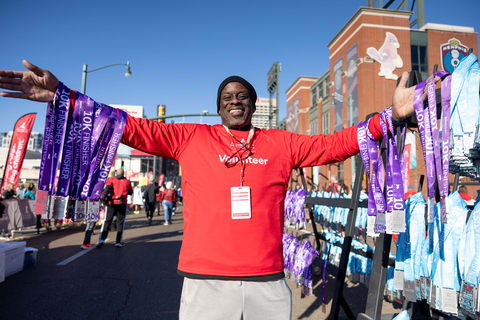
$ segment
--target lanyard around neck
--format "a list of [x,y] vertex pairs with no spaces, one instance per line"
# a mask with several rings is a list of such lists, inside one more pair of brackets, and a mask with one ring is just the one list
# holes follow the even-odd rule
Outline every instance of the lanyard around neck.
[[[245,161],[241,156],[239,151],[236,146],[234,139],[238,141],[238,139],[234,137],[229,128],[224,125],[223,125],[230,137],[232,144],[235,149],[236,154],[241,164],[240,183],[241,188],[243,185],[244,174],[245,168]],[[254,133],[254,128],[251,124],[251,126],[247,140],[245,143],[240,142],[244,148],[248,149],[250,147],[248,147],[253,137]]]

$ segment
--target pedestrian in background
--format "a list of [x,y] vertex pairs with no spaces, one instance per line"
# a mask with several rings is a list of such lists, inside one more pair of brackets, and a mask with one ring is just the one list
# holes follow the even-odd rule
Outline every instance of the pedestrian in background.
[[33,192],[33,186],[30,185],[25,193],[23,194],[22,199],[35,199],[35,194]]
[[25,192],[24,186],[25,185],[21,184],[17,187],[16,194],[18,199],[23,199],[23,196]]
[[123,169],[118,169],[116,172],[116,176],[109,179],[106,183],[106,187],[110,187],[109,191],[112,199],[107,207],[106,218],[101,230],[100,240],[96,247],[100,248],[103,246],[108,235],[109,228],[115,215],[117,218],[117,224],[116,247],[122,247],[125,245],[122,240],[127,206],[127,195],[133,193],[130,181],[124,177],[124,173]]
[[164,225],[167,225],[172,224],[171,220],[173,211],[173,207],[176,202],[176,196],[175,192],[172,188],[174,184],[170,181],[166,183],[166,189],[162,194],[162,198],[161,196],[162,203],[164,210],[165,220]]
[[178,201],[180,205],[183,205],[183,199],[182,190],[180,186],[178,189],[177,195],[178,197]]
[[163,193],[165,189],[163,185],[159,188],[159,191],[156,195],[156,199],[155,206],[157,213],[158,216],[160,216],[160,214],[162,206],[162,202],[161,198]]
[[6,190],[2,192],[2,195],[5,200],[17,199],[17,197],[14,190],[14,184],[12,183],[8,183],[6,186]]
[[[127,196],[127,211],[129,212],[133,210],[133,193]],[[132,189],[134,188],[134,184],[132,181],[131,184]]]
[[142,186],[138,185],[134,188],[133,194],[133,198],[134,214],[140,214],[140,206],[143,205],[142,196],[141,187]]
[[413,189],[413,186],[411,185],[408,186],[408,190],[405,194],[405,200],[406,200],[412,196],[416,194]]
[[150,183],[146,186],[141,187],[141,192],[146,193],[145,203],[147,220],[148,224],[152,224],[153,216],[153,214],[155,210],[156,194],[158,193],[160,188],[156,185],[155,184],[155,180],[153,177],[150,179]]

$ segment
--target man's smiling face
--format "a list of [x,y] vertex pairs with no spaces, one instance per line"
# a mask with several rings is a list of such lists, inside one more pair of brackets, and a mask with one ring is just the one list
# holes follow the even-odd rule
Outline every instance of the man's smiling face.
[[238,82],[230,82],[225,86],[221,92],[219,114],[222,120],[222,124],[229,128],[238,129],[251,124],[252,115],[254,111],[254,107],[248,91],[244,85]]

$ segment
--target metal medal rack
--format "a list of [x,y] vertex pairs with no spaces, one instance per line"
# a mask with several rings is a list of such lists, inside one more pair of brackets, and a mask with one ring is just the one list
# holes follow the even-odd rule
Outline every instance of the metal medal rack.
[[[314,217],[314,205],[344,208],[349,209],[343,245],[336,243],[331,243],[331,245],[342,247],[340,262],[335,276],[336,280],[331,310],[328,319],[338,319],[341,307],[349,319],[368,320],[380,320],[385,291],[387,272],[387,266],[395,266],[395,260],[389,257],[392,235],[386,234],[380,234],[375,243],[375,252],[365,252],[352,248],[351,242],[354,238],[357,208],[368,208],[368,200],[359,202],[364,172],[364,165],[361,157],[357,157],[355,181],[351,199],[341,198],[328,198],[306,197],[305,204],[310,213],[317,251],[321,252],[321,242],[330,243],[323,235],[319,234]],[[343,294],[350,251],[373,260],[365,311],[355,316]],[[418,301],[408,301],[403,298],[403,309],[408,311],[411,319],[432,319],[432,315],[441,320],[450,317],[437,310],[429,308],[426,300]],[[406,86],[408,88],[422,82],[421,74],[416,71],[410,71]],[[436,89],[437,119],[440,119],[442,113],[441,100],[441,89]],[[397,127],[397,148],[400,153],[403,149],[405,141],[405,135],[401,137],[401,130]],[[416,116],[412,115],[406,122],[405,134],[408,129],[417,127]],[[383,139],[380,144],[383,163],[386,164],[386,146]],[[455,173],[452,192],[457,191],[459,184],[460,173]],[[304,189],[307,190],[307,184],[302,170],[297,170],[297,174],[300,175]],[[421,175],[417,191],[421,193],[425,176]],[[437,181],[435,181],[436,195],[436,202],[440,201],[440,195]],[[377,113],[367,115],[367,120]],[[437,71],[438,65],[434,65],[434,71]],[[424,214],[427,215],[427,207]],[[469,54],[474,50],[470,49]]]
[[[341,198],[328,198],[306,197],[305,202],[310,213],[317,251],[321,251],[321,242],[330,243],[324,236],[318,233],[317,227],[314,218],[314,205],[319,205],[332,207],[347,208],[349,209],[343,245],[336,243],[330,244],[342,247],[341,257],[335,278],[336,278],[331,310],[328,319],[338,319],[341,307],[349,319],[376,320],[381,319],[381,314],[384,297],[387,273],[387,266],[395,266],[395,260],[388,257],[391,246],[392,235],[388,234],[380,234],[375,243],[375,252],[366,252],[354,249],[351,244],[354,238],[356,217],[358,208],[368,208],[368,200],[359,202],[363,176],[365,168],[361,157],[357,157],[355,181],[351,199]],[[366,305],[365,312],[359,314],[356,318],[343,294],[348,261],[350,252],[355,253],[373,260]],[[410,72],[406,87],[411,87],[422,81],[420,73],[415,71]],[[405,136],[401,136],[401,130],[397,127],[397,148],[399,151],[403,150]],[[380,143],[383,162],[386,165],[386,146],[383,140]],[[406,123],[407,128],[411,128],[416,127],[416,120],[414,115]],[[304,187],[307,191],[307,185],[302,170],[298,170]],[[423,183],[423,175],[420,179],[419,191],[421,191]],[[367,120],[377,114],[375,113],[367,116]]]

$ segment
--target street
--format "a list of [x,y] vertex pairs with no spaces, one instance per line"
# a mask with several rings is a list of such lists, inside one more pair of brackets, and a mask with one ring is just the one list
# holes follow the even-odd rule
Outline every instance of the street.
[[[155,214],[153,224],[148,226],[144,211],[139,215],[128,214],[124,234],[125,248],[114,247],[116,233],[114,227],[109,234],[107,244],[100,249],[96,248],[84,252],[80,248],[84,235],[84,227],[75,227],[47,232],[43,231],[39,236],[32,227],[15,233],[15,237],[27,242],[27,247],[38,248],[37,265],[6,278],[0,285],[0,307],[2,319],[103,319],[178,319],[178,313],[183,280],[176,272],[183,231],[183,221],[182,206],[179,206],[172,225],[163,226],[163,211],[161,217]],[[326,313],[321,312],[322,286],[320,277],[314,277],[314,296],[301,299],[300,290],[293,281],[286,279],[293,293],[293,319],[324,319],[329,314],[333,294],[335,279],[327,273],[326,282]],[[351,283],[346,281],[345,297],[355,314],[364,311],[367,294],[365,285]],[[398,313],[400,309],[394,309],[391,303],[384,301],[384,313]],[[100,230],[97,226],[91,243],[97,243]]]

